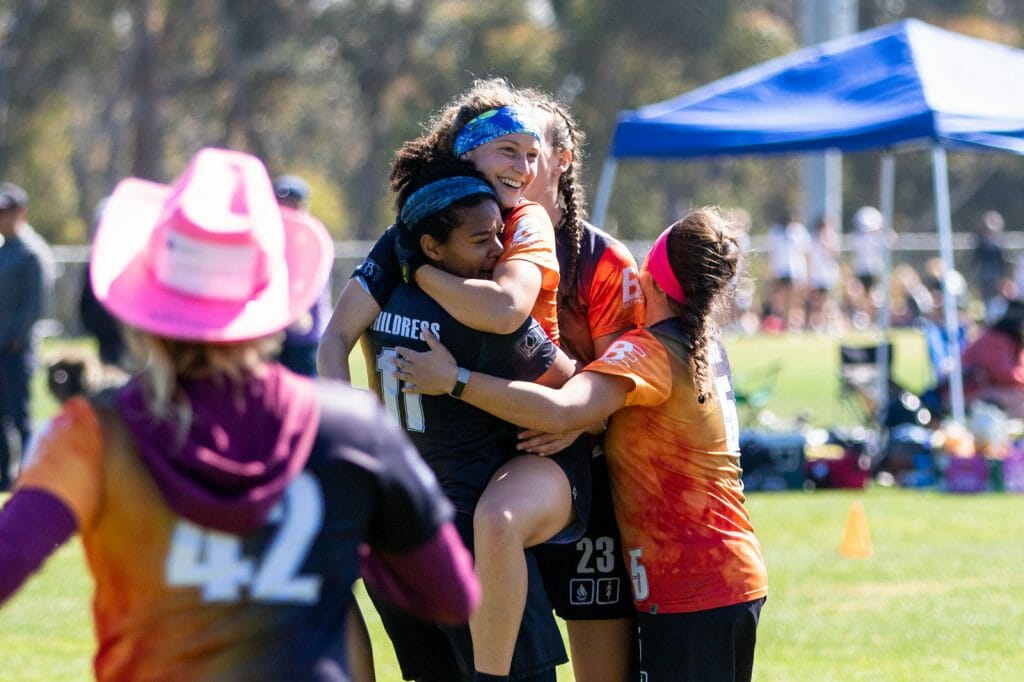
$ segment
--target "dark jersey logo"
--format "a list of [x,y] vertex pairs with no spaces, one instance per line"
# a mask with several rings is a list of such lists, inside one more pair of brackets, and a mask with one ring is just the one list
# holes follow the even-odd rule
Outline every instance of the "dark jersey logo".
[[532,358],[547,338],[544,332],[538,326],[534,326],[520,339],[515,344],[515,349],[523,358]]

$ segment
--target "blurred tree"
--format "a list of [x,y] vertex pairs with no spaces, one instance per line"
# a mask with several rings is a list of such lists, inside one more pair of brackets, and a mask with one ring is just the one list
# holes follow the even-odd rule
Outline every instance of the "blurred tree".
[[[315,210],[338,238],[374,238],[394,214],[385,180],[389,159],[400,142],[420,133],[428,118],[477,77],[496,75],[554,92],[572,106],[589,138],[586,178],[592,187],[608,146],[617,112],[672,97],[797,47],[795,5],[791,0],[675,0],[509,0],[503,3],[445,0],[101,0],[75,4],[57,0],[0,0],[0,174],[23,183],[33,196],[32,222],[51,242],[84,242],[96,202],[128,173],[166,182],[200,145],[220,145],[249,150],[264,157],[272,173],[299,172],[316,188]],[[690,206],[715,202],[748,208],[758,231],[767,223],[767,205],[795,200],[798,189],[794,158],[726,160],[685,164],[628,163],[621,166],[608,224],[626,238],[650,236]],[[1006,0],[860,0],[860,19],[864,28],[911,16],[984,38],[1020,46],[1024,5]],[[1008,202],[1024,175],[1013,159],[958,154],[951,157],[953,197],[965,217],[977,213],[979,202],[1002,211],[1010,228],[1024,223],[1024,208]],[[930,221],[930,187],[926,158],[899,158],[898,224],[924,225]],[[867,154],[846,157],[846,207],[875,202],[877,157]]]

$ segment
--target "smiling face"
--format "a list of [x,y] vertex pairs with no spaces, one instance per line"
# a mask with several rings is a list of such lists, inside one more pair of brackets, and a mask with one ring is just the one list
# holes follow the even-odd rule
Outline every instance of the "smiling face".
[[512,208],[525,194],[527,189],[537,176],[540,145],[536,138],[524,133],[516,133],[497,138],[465,153],[463,157],[473,162],[476,167],[491,183],[497,191],[502,208]]
[[439,268],[459,277],[489,279],[494,266],[502,251],[502,246],[498,238],[504,226],[497,203],[488,198],[473,206],[455,209],[458,226],[451,230],[446,242],[441,243],[428,234],[420,238],[423,251]]

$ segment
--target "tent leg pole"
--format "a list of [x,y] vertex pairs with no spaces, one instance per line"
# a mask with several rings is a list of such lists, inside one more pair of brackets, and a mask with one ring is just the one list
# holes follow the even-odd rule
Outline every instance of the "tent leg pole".
[[950,204],[947,157],[945,148],[940,145],[933,145],[932,150],[935,213],[940,241],[940,254],[943,265],[943,298],[944,320],[948,338],[948,350],[951,361],[949,380],[952,418],[959,424],[965,424],[965,410],[958,330],[959,326],[956,297],[964,292],[951,291],[951,279],[949,275],[955,268],[952,244],[951,209]]
[[890,346],[891,308],[890,293],[893,262],[893,250],[896,236],[893,225],[895,170],[895,160],[893,154],[887,151],[882,154],[880,161],[879,188],[879,207],[883,217],[882,231],[885,236],[884,263],[881,279],[881,289],[884,295],[879,313],[878,323],[882,334],[882,340],[877,358],[879,379],[877,407],[877,421],[881,425],[888,407],[889,393]]
[[605,223],[617,168],[617,162],[614,157],[608,156],[604,162],[598,186],[591,219],[594,224],[614,235],[615,230],[609,228]]

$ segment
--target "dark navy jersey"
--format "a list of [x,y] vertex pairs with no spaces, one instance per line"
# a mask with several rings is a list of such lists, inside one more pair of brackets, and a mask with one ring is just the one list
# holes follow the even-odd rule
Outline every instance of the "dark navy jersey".
[[473,330],[458,322],[431,298],[417,288],[403,283],[398,286],[367,333],[376,359],[368,369],[369,383],[378,393],[391,415],[403,425],[424,458],[438,476],[442,487],[459,511],[471,512],[493,472],[515,452],[515,427],[464,402],[446,395],[428,396],[401,393],[401,380],[393,376],[394,347],[401,346],[424,351],[429,349],[422,339],[421,330],[427,328],[440,338],[460,366],[502,378],[532,381],[541,376],[554,362],[557,349],[537,323],[529,318],[514,334],[500,335]]
[[397,235],[397,225],[391,225],[381,236],[374,245],[368,255],[354,271],[351,277],[360,279],[368,292],[376,301],[379,307],[383,309],[398,285],[402,283],[401,270],[395,252],[395,242]]

